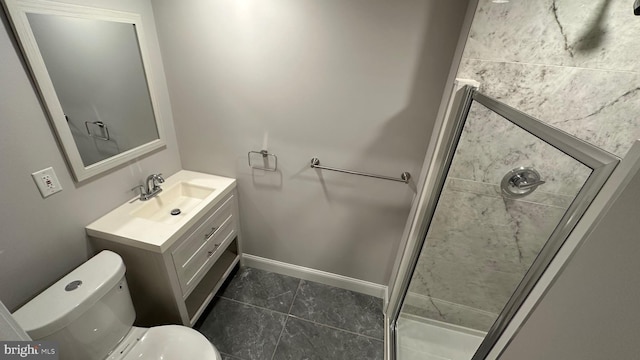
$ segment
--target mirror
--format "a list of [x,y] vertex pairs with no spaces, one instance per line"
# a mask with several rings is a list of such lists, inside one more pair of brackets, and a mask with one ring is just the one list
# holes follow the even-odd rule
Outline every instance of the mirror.
[[140,17],[136,14],[39,0],[4,0],[5,6],[58,138],[76,180],[82,181],[164,146],[165,142],[162,124],[154,94],[151,74]]

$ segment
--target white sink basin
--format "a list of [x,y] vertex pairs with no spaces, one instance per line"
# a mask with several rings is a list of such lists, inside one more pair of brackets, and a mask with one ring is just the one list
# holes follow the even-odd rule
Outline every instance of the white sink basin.
[[[181,221],[185,216],[189,216],[193,209],[217,189],[213,188],[197,185],[181,181],[167,189],[165,189],[160,193],[149,200],[142,202],[140,207],[131,213],[131,215],[153,221],[170,224]],[[179,210],[179,214],[173,216],[171,212],[177,209]]]
[[[236,184],[234,179],[213,175],[185,170],[181,170],[166,179],[162,185],[163,191],[150,200],[144,201],[133,199],[121,205],[86,227],[87,234],[92,237],[109,240],[127,245],[158,252],[163,253],[189,229],[200,221],[215,205],[235,188]],[[170,215],[172,209],[180,209],[180,214],[175,216]]]

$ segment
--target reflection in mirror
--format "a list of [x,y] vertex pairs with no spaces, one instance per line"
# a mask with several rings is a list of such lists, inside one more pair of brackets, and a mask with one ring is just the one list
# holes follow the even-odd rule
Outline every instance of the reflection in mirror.
[[3,0],[21,47],[37,85],[61,146],[77,181],[85,180],[165,146],[164,132],[155,93],[140,16],[136,14],[41,0]]
[[123,23],[40,14],[27,14],[28,19],[39,49],[54,87],[84,165],[88,166],[151,141],[159,138],[157,130],[134,25]]

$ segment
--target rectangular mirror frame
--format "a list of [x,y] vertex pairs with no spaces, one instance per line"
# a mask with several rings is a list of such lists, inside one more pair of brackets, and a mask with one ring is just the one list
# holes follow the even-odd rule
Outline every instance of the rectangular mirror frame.
[[[145,34],[143,30],[141,15],[137,14],[113,10],[88,7],[71,4],[39,0],[3,0],[3,4],[8,15],[17,38],[48,114],[48,118],[52,124],[59,142],[76,181],[81,182],[128,162],[162,147],[166,146],[166,140],[162,117],[159,109],[153,74],[150,63]],[[84,165],[69,127],[65,119],[65,115],[30,26],[27,17],[27,13],[45,14],[124,23],[134,25],[137,38],[158,134],[158,139],[149,142],[88,166]]]

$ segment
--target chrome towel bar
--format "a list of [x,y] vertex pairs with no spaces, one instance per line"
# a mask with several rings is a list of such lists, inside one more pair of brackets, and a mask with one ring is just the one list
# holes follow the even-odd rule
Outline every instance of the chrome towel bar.
[[[260,151],[249,151],[247,156],[248,160],[249,167],[253,169],[268,171],[273,172],[277,171],[278,157],[274,154],[268,153],[268,150],[262,150]],[[261,155],[265,166],[256,166],[252,163],[251,158],[251,154],[256,154]],[[269,157],[270,158],[274,159],[274,163],[272,167],[267,167]]]
[[390,177],[381,175],[367,173],[349,170],[330,167],[320,165],[320,160],[316,157],[311,159],[310,167],[313,168],[322,169],[332,171],[342,172],[344,173],[363,176],[399,182],[408,183],[411,178],[410,172],[403,172],[399,178]]

